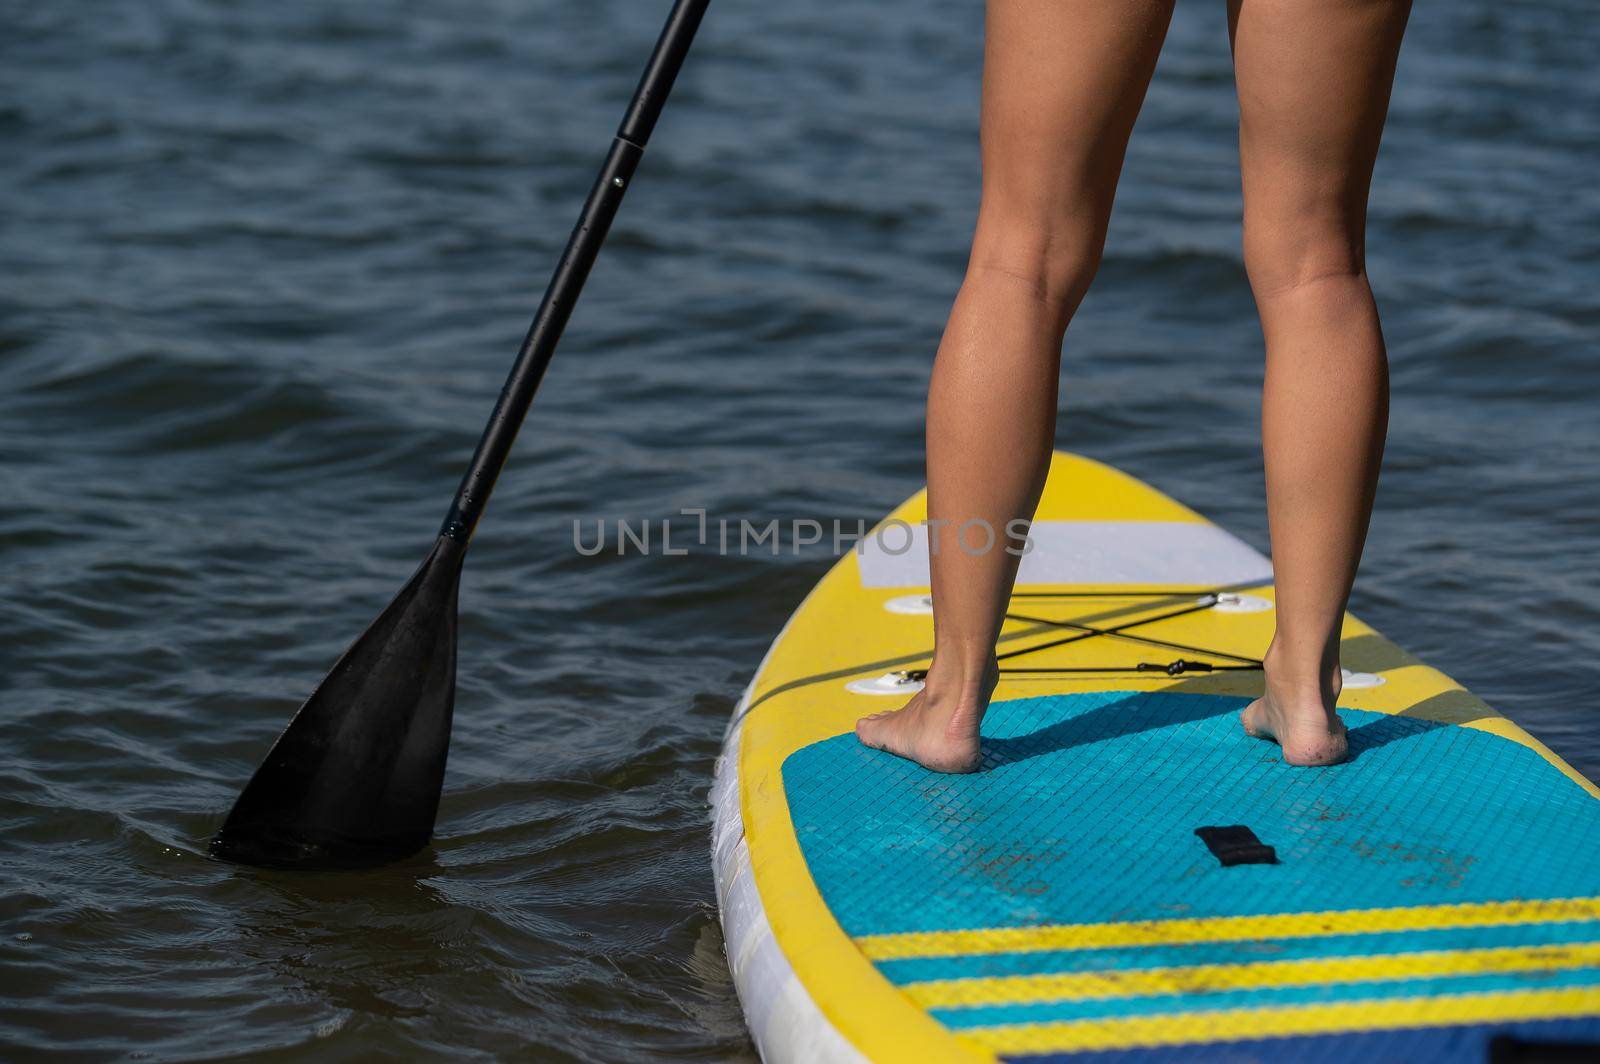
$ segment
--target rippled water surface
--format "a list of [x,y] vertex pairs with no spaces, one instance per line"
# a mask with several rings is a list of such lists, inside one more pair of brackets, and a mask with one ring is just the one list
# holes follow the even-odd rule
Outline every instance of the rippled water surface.
[[[149,0],[136,4],[6,4],[0,52],[0,512],[4,1010],[0,1045],[99,1058],[277,1053],[528,1056],[538,1059],[742,1059],[751,1054],[722,955],[709,868],[705,799],[725,717],[765,647],[829,557],[579,557],[569,543],[573,516],[663,518],[685,505],[755,519],[875,518],[921,483],[921,394],[975,211],[980,5],[948,2],[716,4],[477,540],[464,583],[457,725],[435,847],[416,862],[368,874],[318,877],[239,870],[204,858],[204,842],[283,721],[422,556],[665,10],[659,0],[457,0],[449,4]],[[1600,588],[1596,334],[1600,29],[1586,4],[1423,3],[1413,18],[1373,201],[1370,259],[1394,358],[1395,419],[1378,514],[1353,608],[1392,638],[1463,681],[1588,772],[1600,776]],[[1062,443],[1122,466],[1266,546],[1256,423],[1262,351],[1238,252],[1235,116],[1221,4],[1183,0],[1132,148],[1104,269],[1069,338]]]

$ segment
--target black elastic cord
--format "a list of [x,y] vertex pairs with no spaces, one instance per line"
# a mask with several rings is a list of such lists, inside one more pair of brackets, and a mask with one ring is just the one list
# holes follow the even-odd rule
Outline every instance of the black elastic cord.
[[[1007,618],[1077,630],[1077,634],[1030,647],[1019,648],[996,656],[998,662],[1098,637],[1117,637],[1144,644],[1232,659],[1243,664],[1230,665],[1192,661],[1181,658],[1165,663],[1142,662],[1132,666],[1025,667],[999,669],[1001,674],[1105,673],[1137,673],[1160,672],[1172,677],[1189,672],[1258,671],[1264,667],[1260,660],[1237,654],[1127,634],[1132,629],[1212,608],[1219,602],[1219,592],[1206,592],[1200,595],[1200,601],[1182,608],[1108,628],[1098,628],[1071,621],[1061,621],[1007,613]],[[1107,598],[1130,597],[1168,597],[1191,594],[1183,591],[1148,591],[1119,594],[1106,592],[1017,593],[1012,597],[1090,597]],[[902,670],[897,675],[908,681],[921,681],[927,678],[928,669]]]
[[1135,673],[1162,672],[1168,675],[1179,675],[1187,672],[1260,671],[1261,665],[1223,665],[1179,659],[1166,663],[1142,662],[1133,666],[1032,667],[1012,668],[1003,668],[998,671],[1003,675],[1024,674],[1085,673],[1131,672]]
[[997,656],[996,661],[1004,660],[1101,636],[1114,635],[1132,628],[1138,627],[1212,608],[1216,601],[1214,596],[1205,596],[1210,601],[1204,601],[1167,613],[1109,628],[1096,629],[1031,647],[1017,649]]
[[[1150,597],[1185,597],[1197,593],[1186,589],[1159,589],[1154,590],[1119,592],[1103,591],[1060,592],[1014,592],[1012,598],[1127,598]],[[1219,592],[1199,592],[1203,596],[1207,595],[1216,596]]]
[[1228,658],[1256,667],[1261,667],[1261,660],[1250,657],[1211,649],[1152,638],[1109,629],[1101,629],[1071,621],[1061,621],[1007,612],[1006,617],[1010,619],[1073,629],[1095,635],[1106,635],[1146,645]]

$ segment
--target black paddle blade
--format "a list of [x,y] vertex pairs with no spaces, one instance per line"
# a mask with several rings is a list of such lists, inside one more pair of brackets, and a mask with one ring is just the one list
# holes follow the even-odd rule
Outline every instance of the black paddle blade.
[[431,836],[445,770],[454,701],[457,591],[465,547],[442,536],[420,568],[386,609],[341,658],[293,718],[241,794],[210,847],[212,856],[245,864],[281,867],[363,867],[400,859],[423,848]]

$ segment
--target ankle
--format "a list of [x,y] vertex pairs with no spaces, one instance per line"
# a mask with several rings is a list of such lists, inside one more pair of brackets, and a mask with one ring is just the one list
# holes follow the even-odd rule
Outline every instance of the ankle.
[[985,656],[966,655],[959,657],[935,657],[925,681],[925,697],[932,701],[954,703],[958,709],[983,709],[998,682],[998,665],[992,650]]
[[994,658],[991,653],[988,661],[937,662],[930,667],[922,695],[929,707],[944,720],[944,732],[949,739],[967,739],[977,735],[989,705],[989,697],[1000,677]]
[[1331,708],[1342,687],[1342,674],[1337,654],[1291,654],[1275,641],[1269,647],[1263,659],[1266,689],[1277,700],[1296,702],[1316,700]]

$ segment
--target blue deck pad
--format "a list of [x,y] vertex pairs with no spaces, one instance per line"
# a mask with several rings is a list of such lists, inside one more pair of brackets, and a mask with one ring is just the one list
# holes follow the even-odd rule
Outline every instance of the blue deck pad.
[[[1243,736],[1236,718],[1246,699],[1169,693],[1109,692],[1001,701],[986,716],[984,771],[970,776],[941,776],[840,735],[795,752],[783,764],[784,783],[795,830],[817,888],[842,926],[851,936],[1337,911],[1600,895],[1600,803],[1533,750],[1490,733],[1417,719],[1343,709],[1353,755],[1345,765],[1306,770],[1282,765],[1275,745]],[[879,962],[879,970],[897,986],[937,980],[1231,964],[1600,941],[1600,920],[1319,935],[1312,917],[1304,937],[1233,935],[1229,941],[919,957]],[[930,1015],[954,1030],[1025,1024],[1531,989],[1592,988],[1600,1002],[1600,967],[1363,979],[1162,994],[1139,993],[936,1007]],[[1556,1030],[1588,1039],[1599,1020],[1577,1024],[1476,1026],[1235,1042],[1071,1057],[1076,1060],[1481,1059],[1491,1034]],[[1194,833],[1196,827],[1243,824],[1276,850],[1280,864],[1223,867]]]
[[[845,931],[854,936],[901,932],[1196,918],[1600,895],[1600,803],[1533,750],[1484,731],[1404,717],[1341,709],[1350,731],[1352,758],[1342,766],[1308,769],[1282,765],[1275,745],[1243,736],[1236,716],[1247,700],[1221,696],[1125,691],[1051,696],[995,703],[984,720],[985,769],[969,776],[940,775],[841,735],[798,750],[783,763],[784,785],[797,837],[820,893]],[[1222,867],[1193,832],[1199,826],[1245,824],[1276,850],[1281,864]]]
[[[1018,1055],[1003,1058],[1016,1064],[1286,1064],[1351,1064],[1460,1064],[1501,1059],[1524,1062],[1600,1060],[1600,1017],[1567,1020],[1354,1032],[1347,1034],[1256,1039],[1218,1044],[1186,1045],[1085,1052]],[[1491,1057],[1490,1045],[1498,1041],[1503,1057]]]

